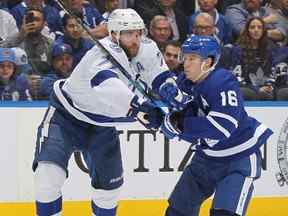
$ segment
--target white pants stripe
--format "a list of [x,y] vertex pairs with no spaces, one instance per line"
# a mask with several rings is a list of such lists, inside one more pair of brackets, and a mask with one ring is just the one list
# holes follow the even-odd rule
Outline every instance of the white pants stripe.
[[249,177],[246,177],[244,181],[244,182],[239,198],[238,204],[236,210],[236,212],[234,213],[241,215],[243,214],[244,209],[246,202],[248,196],[249,199],[249,191],[251,186],[253,182],[253,178]]
[[40,142],[39,147],[39,154],[41,151],[41,146],[44,141],[44,137],[48,137],[48,134],[50,122],[54,114],[56,109],[54,107],[50,106],[47,114],[43,122],[43,126],[41,132]]

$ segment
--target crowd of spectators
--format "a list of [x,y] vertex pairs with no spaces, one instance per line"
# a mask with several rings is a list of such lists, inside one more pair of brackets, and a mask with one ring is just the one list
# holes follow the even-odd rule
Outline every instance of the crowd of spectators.
[[[288,0],[170,0],[8,0],[0,0],[0,100],[44,100],[48,98],[52,90],[53,83],[58,79],[67,78],[85,54],[94,44],[90,36],[100,39],[108,35],[107,26],[107,21],[112,11],[118,8],[134,8],[143,19],[147,29],[147,36],[154,40],[159,47],[170,70],[177,76],[183,69],[180,60],[181,43],[191,34],[206,35],[214,36],[222,46],[222,55],[217,66],[230,70],[238,78],[245,100],[288,100]],[[76,19],[63,11],[57,1],[60,1],[82,21],[89,34],[79,24]]]

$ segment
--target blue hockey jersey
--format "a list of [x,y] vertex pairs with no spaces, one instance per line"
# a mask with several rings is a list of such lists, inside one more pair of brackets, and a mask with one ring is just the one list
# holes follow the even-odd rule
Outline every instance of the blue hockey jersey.
[[212,72],[200,83],[194,84],[190,81],[182,77],[179,82],[181,89],[189,94],[193,94],[195,98],[193,104],[185,110],[183,126],[183,131],[179,137],[188,141],[199,140],[196,150],[202,155],[212,159],[225,160],[235,158],[240,158],[249,155],[258,150],[260,146],[264,144],[268,138],[273,133],[270,129],[252,117],[248,116],[244,108],[244,103],[237,79],[231,72],[223,69],[217,69]]

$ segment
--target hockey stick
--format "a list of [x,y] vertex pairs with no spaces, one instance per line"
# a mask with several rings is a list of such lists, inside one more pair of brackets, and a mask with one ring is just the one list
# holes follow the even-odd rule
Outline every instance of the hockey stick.
[[74,159],[77,165],[80,169],[81,170],[85,173],[89,173],[89,168],[88,170],[87,166],[85,166],[82,158],[81,153],[80,151],[75,151],[74,154]]
[[144,88],[142,84],[137,80],[133,79],[133,78],[129,73],[121,64],[109,51],[105,46],[100,43],[98,39],[97,39],[90,33],[90,29],[83,22],[74,12],[64,6],[66,5],[61,1],[63,0],[55,0],[55,1],[64,12],[75,19],[77,22],[84,30],[89,36],[93,42],[103,49],[108,55],[109,56],[109,60],[115,65],[130,83],[134,87],[147,99],[149,99],[155,106],[160,108],[164,113],[167,113],[167,105],[161,101],[161,97],[154,91],[149,87]]

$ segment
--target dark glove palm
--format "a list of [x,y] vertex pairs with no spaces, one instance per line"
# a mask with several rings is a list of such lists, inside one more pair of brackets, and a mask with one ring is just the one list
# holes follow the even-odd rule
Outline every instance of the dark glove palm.
[[129,116],[136,118],[140,123],[148,129],[157,129],[160,127],[164,117],[163,111],[158,107],[157,107],[149,101],[144,101],[143,103],[139,103],[137,95],[132,101],[131,104],[132,110],[131,108]]

